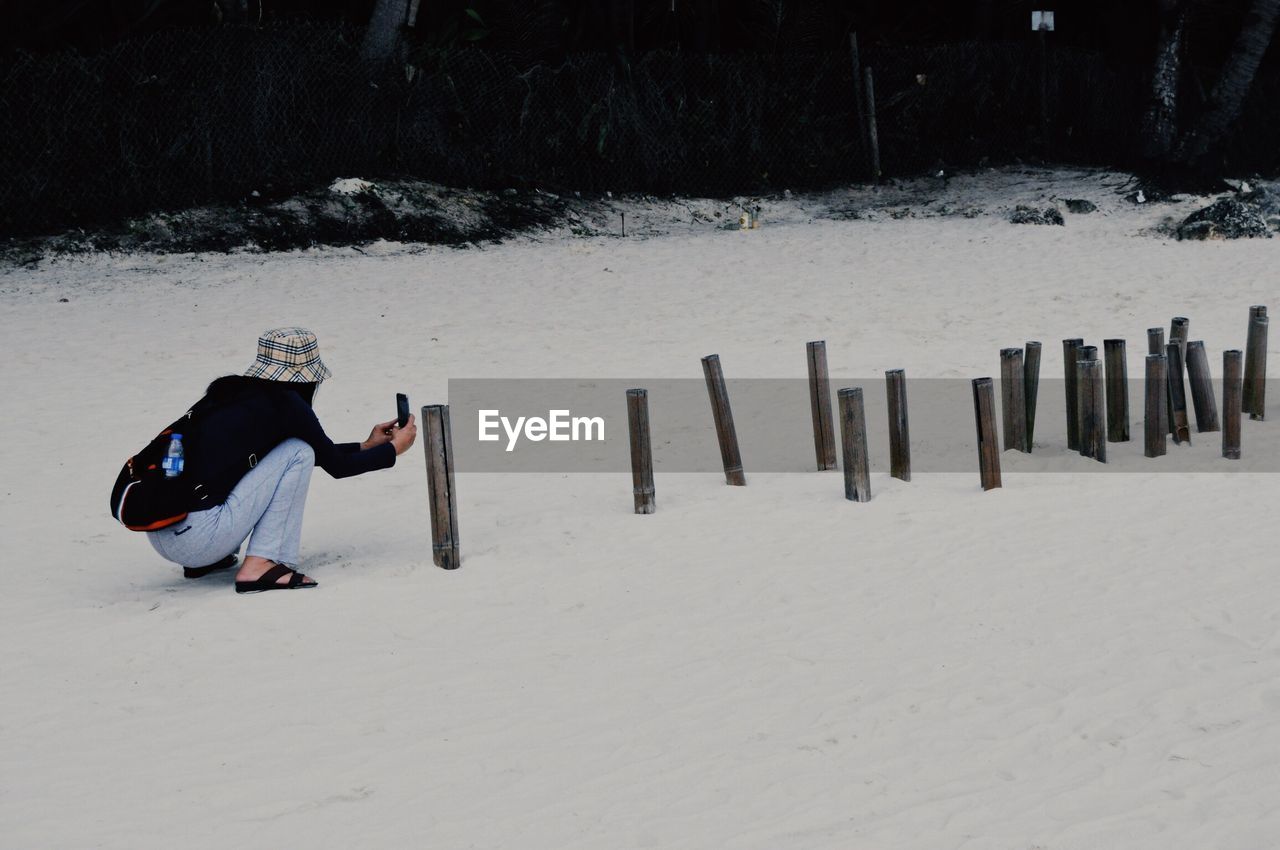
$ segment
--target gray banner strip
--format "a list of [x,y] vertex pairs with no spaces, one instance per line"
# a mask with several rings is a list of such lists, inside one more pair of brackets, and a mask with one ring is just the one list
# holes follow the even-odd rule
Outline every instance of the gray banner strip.
[[[655,472],[718,473],[723,471],[706,384],[703,379],[450,379],[448,392],[457,472],[629,472],[630,462],[626,389],[647,388]],[[1143,457],[1143,381],[1128,382],[1129,442],[1108,443],[1106,465],[1067,449],[1065,382],[1045,379],[1038,385],[1033,452],[1001,451],[1004,472],[1280,472],[1280,423],[1253,421],[1243,414],[1241,460],[1223,459],[1221,431],[1199,433],[1188,398],[1191,445],[1177,445],[1169,438],[1165,457],[1150,459]],[[806,472],[816,470],[809,384],[805,379],[728,379],[726,384],[746,473]],[[970,379],[907,379],[906,384],[912,473],[977,473],[978,461]],[[832,378],[827,387],[833,398],[840,387],[864,388],[868,449],[873,473],[889,471],[889,431],[886,381],[881,377]],[[1215,382],[1214,397],[1223,421],[1221,382]],[[1269,388],[1267,398],[1280,398],[1280,388]],[[1003,397],[996,377],[997,406]]]

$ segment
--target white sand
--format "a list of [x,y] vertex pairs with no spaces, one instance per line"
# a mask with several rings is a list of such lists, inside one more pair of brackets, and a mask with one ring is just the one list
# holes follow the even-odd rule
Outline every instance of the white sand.
[[[1106,175],[1038,175],[1000,197],[1092,197],[1104,208],[1060,227],[1014,227],[996,216],[838,222],[815,217],[809,198],[766,205],[763,229],[743,234],[704,228],[644,239],[550,237],[482,248],[331,250],[272,256],[82,257],[0,274],[3,585],[0,602],[0,845],[9,848],[736,848],[1264,850],[1280,839],[1280,622],[1274,528],[1280,477],[1261,474],[1014,474],[985,495],[973,475],[918,475],[910,485],[876,475],[870,504],[845,502],[838,473],[751,475],[747,488],[727,488],[719,475],[659,475],[657,515],[632,515],[629,475],[462,475],[458,482],[464,568],[451,574],[432,567],[421,449],[390,470],[338,483],[318,473],[309,498],[303,558],[319,590],[236,597],[226,576],[189,581],[106,515],[107,494],[120,462],[219,376],[248,366],[258,331],[287,323],[313,327],[335,376],[317,400],[321,420],[337,439],[362,439],[402,389],[418,404],[443,400],[448,377],[700,377],[699,356],[718,350],[738,376],[803,377],[805,340],[826,338],[832,374],[967,378],[997,372],[999,347],[1044,339],[1046,375],[1060,375],[1059,339],[1128,337],[1131,377],[1140,378],[1146,328],[1186,314],[1217,370],[1223,348],[1242,347],[1249,305],[1277,307],[1278,242],[1173,243],[1146,232],[1169,208],[1131,208]],[[1274,422],[1244,424],[1245,451],[1267,444]],[[1046,453],[1063,452],[1060,423],[1037,427]]]

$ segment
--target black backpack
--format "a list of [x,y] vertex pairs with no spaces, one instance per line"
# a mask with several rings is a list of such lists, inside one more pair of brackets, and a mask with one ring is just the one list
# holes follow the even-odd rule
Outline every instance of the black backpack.
[[210,405],[207,397],[196,404],[179,419],[163,430],[141,450],[125,462],[114,484],[110,498],[111,516],[132,531],[154,531],[177,523],[186,518],[190,505],[197,501],[200,484],[184,473],[170,479],[163,474],[162,462],[168,450],[171,433],[183,433],[184,454],[187,468],[194,448],[191,438],[198,429],[194,427]]

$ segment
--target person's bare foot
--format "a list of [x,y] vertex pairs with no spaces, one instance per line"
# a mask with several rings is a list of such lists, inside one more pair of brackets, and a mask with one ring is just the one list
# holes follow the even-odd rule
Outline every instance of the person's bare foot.
[[[236,582],[250,582],[257,581],[270,569],[277,564],[273,561],[256,556],[247,556],[241,564],[235,578]],[[275,583],[282,585],[288,585],[291,579],[291,574],[285,573]],[[302,576],[303,581],[300,583],[304,586],[313,586],[318,583],[306,576]]]

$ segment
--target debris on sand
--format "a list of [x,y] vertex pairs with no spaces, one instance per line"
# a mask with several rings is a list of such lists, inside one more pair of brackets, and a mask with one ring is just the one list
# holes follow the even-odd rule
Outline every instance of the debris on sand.
[[1075,214],[1086,214],[1091,213],[1097,210],[1097,205],[1088,200],[1082,199],[1064,199],[1063,202],[1069,212]]
[[1010,221],[1015,224],[1056,225],[1065,225],[1065,221],[1060,211],[1055,207],[1040,209],[1024,205],[1018,205],[1010,216]]
[[1247,183],[1243,183],[1239,199],[1261,216],[1271,230],[1280,229],[1280,194],[1273,188],[1259,185],[1252,188]]
[[1179,239],[1213,239],[1268,238],[1270,233],[1265,220],[1259,212],[1239,199],[1230,197],[1220,199],[1209,206],[1191,214],[1177,227],[1176,234]]

